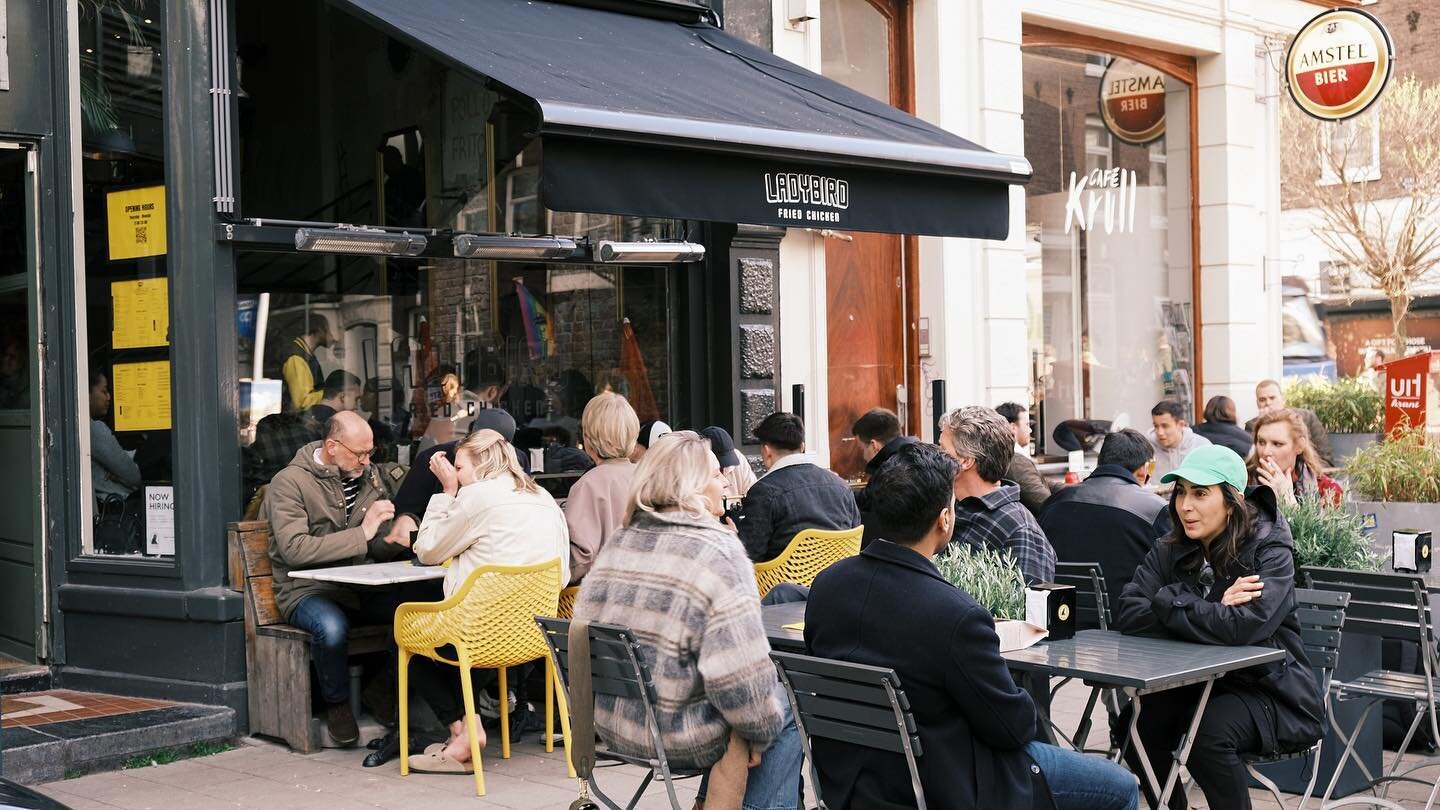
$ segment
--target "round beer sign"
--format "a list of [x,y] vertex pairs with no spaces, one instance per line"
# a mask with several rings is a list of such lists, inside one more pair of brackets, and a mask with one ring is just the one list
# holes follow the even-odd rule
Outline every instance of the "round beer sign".
[[1102,75],[1099,99],[1100,112],[1105,125],[1112,135],[1127,143],[1141,145],[1151,142],[1164,134],[1165,122],[1165,75],[1157,69],[1129,59],[1114,58]]
[[1342,120],[1360,113],[1379,97],[1391,74],[1393,65],[1393,47],[1387,31],[1381,23],[1368,13],[1350,8],[1337,8],[1317,15],[1304,26],[1292,41],[1286,60],[1287,82],[1292,99],[1307,113],[1323,120]]

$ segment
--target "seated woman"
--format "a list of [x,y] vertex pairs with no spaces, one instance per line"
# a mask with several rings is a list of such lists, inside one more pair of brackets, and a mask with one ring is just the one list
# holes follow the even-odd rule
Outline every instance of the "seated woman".
[[[752,565],[734,532],[719,522],[726,481],[707,439],[689,430],[668,434],[651,445],[635,473],[624,527],[611,537],[582,586],[574,612],[576,619],[627,626],[633,631],[655,679],[656,710],[666,752],[672,766],[713,769],[699,790],[702,802],[709,791],[717,805],[743,790],[743,807],[782,809],[796,808],[802,756],[798,734],[769,656]],[[610,747],[627,754],[651,757],[653,747],[640,701],[597,694],[594,719],[601,737]],[[727,766],[738,757],[742,766],[707,784],[723,754]],[[728,794],[720,799],[722,783]]]
[[[560,559],[561,583],[568,580],[568,533],[563,514],[551,496],[522,472],[511,445],[495,430],[483,429],[471,433],[457,446],[453,466],[443,453],[432,454],[429,464],[444,491],[430,497],[413,549],[420,563],[434,565],[453,560],[443,582],[445,597],[452,595],[478,566],[525,566]],[[412,668],[412,679],[439,719],[450,727],[450,739],[410,758],[412,769],[430,772],[472,772],[461,689],[455,668],[422,658]],[[490,671],[472,671],[471,675],[489,675]],[[453,657],[453,649],[441,650]]]
[[[1258,486],[1245,496],[1246,468],[1239,456],[1227,448],[1211,445],[1194,450],[1178,469],[1163,476],[1162,483],[1176,483],[1168,508],[1174,530],[1157,542],[1119,598],[1117,627],[1126,634],[1168,637],[1205,644],[1262,646],[1285,650],[1285,659],[1231,673],[1216,683],[1194,741],[1187,766],[1212,808],[1247,808],[1251,806],[1243,755],[1293,752],[1306,749],[1323,735],[1323,699],[1302,646],[1296,611],[1292,539],[1286,522],[1278,517],[1274,490]],[[1171,754],[1191,721],[1202,687],[1197,685],[1145,696],[1137,727],[1161,784],[1171,767]],[[1187,806],[1182,790],[1171,798],[1171,808]],[[1133,749],[1129,753],[1132,770],[1140,771]]]
[[1250,484],[1270,486],[1279,501],[1294,505],[1300,497],[1317,498],[1328,505],[1338,506],[1343,496],[1342,486],[1323,472],[1321,460],[1313,447],[1306,424],[1296,411],[1288,408],[1260,415],[1253,423],[1254,448],[1247,462]]
[[1244,458],[1250,453],[1253,443],[1253,436],[1237,424],[1236,407],[1234,401],[1227,396],[1219,395],[1211,398],[1203,409],[1204,420],[1193,427],[1195,433],[1207,439],[1212,443],[1228,447]]
[[577,584],[586,576],[602,546],[621,525],[628,508],[631,482],[636,466],[630,459],[638,438],[640,426],[636,413],[625,398],[615,393],[604,392],[591,399],[584,407],[580,424],[584,452],[596,464],[574,483],[567,497],[564,509],[570,532],[570,584]]

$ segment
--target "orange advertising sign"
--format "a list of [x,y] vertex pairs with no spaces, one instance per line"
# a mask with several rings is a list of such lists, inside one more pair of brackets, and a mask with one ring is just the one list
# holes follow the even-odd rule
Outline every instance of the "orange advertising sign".
[[1386,374],[1385,397],[1385,430],[1387,435],[1397,428],[1402,426],[1425,427],[1430,385],[1429,377],[1432,353],[1422,353],[1383,364]]

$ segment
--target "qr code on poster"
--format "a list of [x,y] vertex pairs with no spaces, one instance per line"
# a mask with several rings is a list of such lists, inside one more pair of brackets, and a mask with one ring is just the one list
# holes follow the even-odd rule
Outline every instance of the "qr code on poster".
[[137,226],[135,230],[135,240],[137,244],[148,244],[148,226]]

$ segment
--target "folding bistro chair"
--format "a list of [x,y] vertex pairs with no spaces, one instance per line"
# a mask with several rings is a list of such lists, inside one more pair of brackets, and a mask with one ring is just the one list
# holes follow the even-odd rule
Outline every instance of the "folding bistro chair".
[[[1108,630],[1111,616],[1103,570],[1098,562],[1056,562],[1055,583],[1076,587],[1076,631],[1090,629]],[[1087,749],[1083,748],[1093,726],[1091,716],[1103,691],[1107,700],[1110,717],[1118,716],[1120,709],[1119,698],[1115,690],[1092,688],[1074,736],[1067,735],[1050,717],[1045,717],[1053,733],[1073,749],[1086,753],[1102,753],[1114,758],[1118,752],[1114,749]],[[1069,684],[1074,679],[1066,677],[1053,687],[1052,694]]]
[[911,778],[917,810],[925,810],[927,806],[918,772],[917,760],[923,753],[917,727],[898,677],[894,670],[794,654],[771,652],[787,692],[806,758],[810,761],[812,782],[821,808],[825,807],[810,741],[815,737],[835,740],[904,756]]
[[[1440,759],[1432,758],[1402,769],[1402,758],[1422,722],[1428,721],[1431,734],[1440,740],[1440,724],[1437,720],[1437,673],[1439,667],[1428,601],[1430,594],[1422,577],[1408,574],[1359,572],[1350,570],[1309,567],[1304,569],[1315,589],[1348,592],[1350,597],[1344,624],[1344,632],[1378,636],[1382,638],[1418,641],[1423,674],[1376,669],[1350,681],[1331,681],[1330,693],[1334,701],[1361,700],[1366,705],[1353,731],[1347,734],[1331,713],[1330,724],[1347,743],[1322,799],[1322,809],[1356,804],[1403,808],[1387,798],[1389,783],[1400,781],[1412,782],[1433,788],[1426,809],[1432,808],[1437,797],[1433,782],[1409,775],[1419,769],[1440,766]],[[1379,775],[1373,777],[1353,747],[1370,713],[1386,700],[1412,702],[1417,712],[1391,765]],[[1334,802],[1329,800],[1347,760],[1353,759],[1373,790],[1380,788],[1379,795],[1352,797]]]
[[[672,768],[668,762],[655,712],[656,695],[649,667],[641,656],[639,645],[630,629],[614,625],[590,624],[589,629],[590,695],[607,695],[639,701],[644,708],[646,720],[654,745],[655,755],[651,757],[637,757],[602,748],[594,750],[595,760],[635,765],[647,769],[647,775],[624,808],[631,810],[638,804],[650,782],[658,776],[664,783],[672,809],[683,810],[674,788],[674,779],[700,776],[701,770]],[[571,681],[570,620],[536,616],[567,694],[572,699],[566,701],[572,717],[571,727],[577,735],[590,733],[593,741],[593,701],[584,706],[574,698],[585,690]],[[610,810],[620,810],[620,806],[602,792],[595,778],[594,770],[577,758],[575,765],[597,798]]]
[[[1312,666],[1321,669],[1321,685],[1326,719],[1330,717],[1330,686],[1338,659],[1343,627],[1350,596],[1345,592],[1304,589],[1295,589],[1303,648]],[[1307,757],[1311,757],[1311,775],[1297,810],[1303,810],[1313,792],[1319,771],[1322,740],[1306,751],[1269,757],[1245,757],[1244,761],[1251,776],[1266,787],[1282,810],[1286,810],[1286,803],[1280,791],[1273,781],[1258,771],[1255,766]]]

